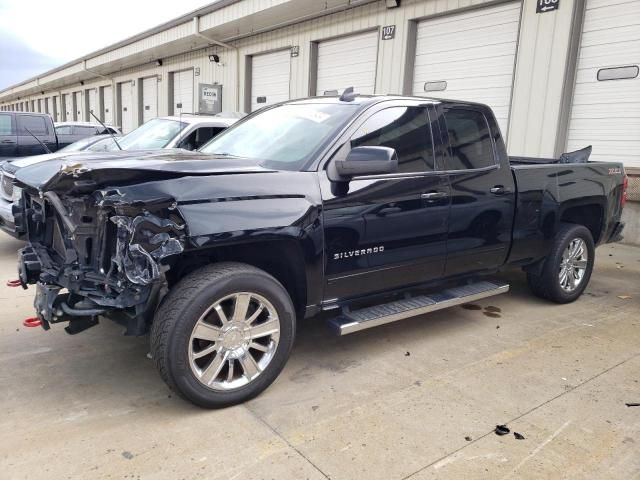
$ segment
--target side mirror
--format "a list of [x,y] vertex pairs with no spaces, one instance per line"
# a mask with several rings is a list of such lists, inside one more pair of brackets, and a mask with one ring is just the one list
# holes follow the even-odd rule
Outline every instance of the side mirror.
[[342,180],[348,180],[355,176],[383,174],[393,173],[398,171],[398,158],[395,149],[387,147],[364,146],[353,148],[345,158],[333,161],[335,172]]

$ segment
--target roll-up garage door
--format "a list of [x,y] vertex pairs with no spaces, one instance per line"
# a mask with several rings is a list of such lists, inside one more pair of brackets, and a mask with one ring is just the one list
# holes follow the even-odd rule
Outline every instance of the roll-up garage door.
[[413,94],[417,95],[479,102],[487,104],[493,109],[504,136],[506,136],[510,108],[520,15],[520,2],[514,2],[491,7],[475,9],[468,12],[444,16],[419,22],[417,29],[416,52],[414,68]]
[[149,120],[157,117],[158,90],[157,89],[157,77],[153,76],[148,78],[143,79],[142,88],[142,119],[143,123]]
[[84,106],[82,100],[82,92],[74,92],[74,101],[75,111],[74,120],[81,121],[85,120],[84,119]]
[[120,114],[122,133],[129,133],[133,128],[133,103],[132,86],[130,81],[120,83]]
[[318,46],[318,56],[316,92],[317,95],[340,93],[347,87],[353,86],[356,92],[363,94],[373,94],[375,89],[378,42],[378,31],[373,31],[320,42]]
[[114,124],[113,109],[113,92],[111,86],[102,86],[103,111],[102,119],[105,124]]
[[64,113],[65,111],[64,121],[73,121],[74,119],[73,114],[74,112],[72,96],[71,94],[65,94],[63,95],[64,103]]
[[573,95],[566,150],[571,151],[593,144],[592,160],[624,162],[625,166],[640,168],[640,4],[637,0],[587,0],[577,66],[576,81]]
[[97,89],[94,88],[87,90],[88,100],[88,108],[87,117],[88,121],[92,122],[96,122],[95,118],[90,114],[93,113],[96,117],[100,118],[98,110],[98,93]]
[[185,70],[187,71],[175,72],[173,74],[173,114],[178,115],[181,113],[193,113],[193,70]]
[[265,106],[290,99],[290,69],[291,55],[290,50],[284,50],[265,54],[256,55],[252,57],[251,68],[251,112]]

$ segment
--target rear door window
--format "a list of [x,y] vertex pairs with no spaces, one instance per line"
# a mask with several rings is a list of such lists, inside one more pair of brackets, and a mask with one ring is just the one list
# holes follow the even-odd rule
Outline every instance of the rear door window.
[[484,116],[481,112],[469,109],[453,108],[444,112],[449,142],[449,157],[446,166],[447,170],[456,170],[477,169],[495,166],[496,162],[489,126]]
[[0,114],[0,135],[15,135],[15,130],[13,124],[12,118],[13,116],[9,114]]
[[75,126],[74,128],[73,126],[73,131],[74,135],[89,136],[94,135],[98,132],[97,131],[96,127],[88,126]]
[[56,133],[59,135],[71,135],[72,131],[72,127],[67,125],[68,126],[62,126],[56,127]]
[[47,123],[45,117],[41,116],[29,115],[17,115],[17,123],[18,135],[24,136],[25,135],[30,135],[30,133],[36,135],[47,135],[48,133]]

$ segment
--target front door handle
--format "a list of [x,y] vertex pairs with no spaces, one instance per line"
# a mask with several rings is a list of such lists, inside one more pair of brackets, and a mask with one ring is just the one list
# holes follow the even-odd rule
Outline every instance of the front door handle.
[[2,140],[0,143],[5,144],[15,144],[16,142],[12,140],[8,139],[4,139],[6,140]]
[[509,189],[501,185],[496,185],[490,189],[490,192],[495,195],[503,195],[511,192],[510,191]]
[[427,200],[435,200],[442,199],[448,197],[448,193],[444,192],[427,192],[429,193],[425,193],[421,194],[421,198]]

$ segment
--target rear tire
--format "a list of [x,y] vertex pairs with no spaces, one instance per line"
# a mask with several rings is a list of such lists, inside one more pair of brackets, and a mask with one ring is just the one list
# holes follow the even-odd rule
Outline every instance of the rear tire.
[[572,302],[579,298],[587,286],[593,269],[595,257],[595,247],[591,233],[585,226],[573,224],[562,224],[555,237],[551,250],[539,268],[527,272],[527,278],[530,289],[537,296],[561,304]]
[[280,373],[289,357],[295,336],[295,308],[285,288],[272,276],[261,270],[246,264],[227,262],[203,267],[185,276],[166,296],[156,314],[151,329],[151,354],[160,374],[170,388],[189,401],[203,408],[220,408],[240,403],[255,397],[269,386]]

